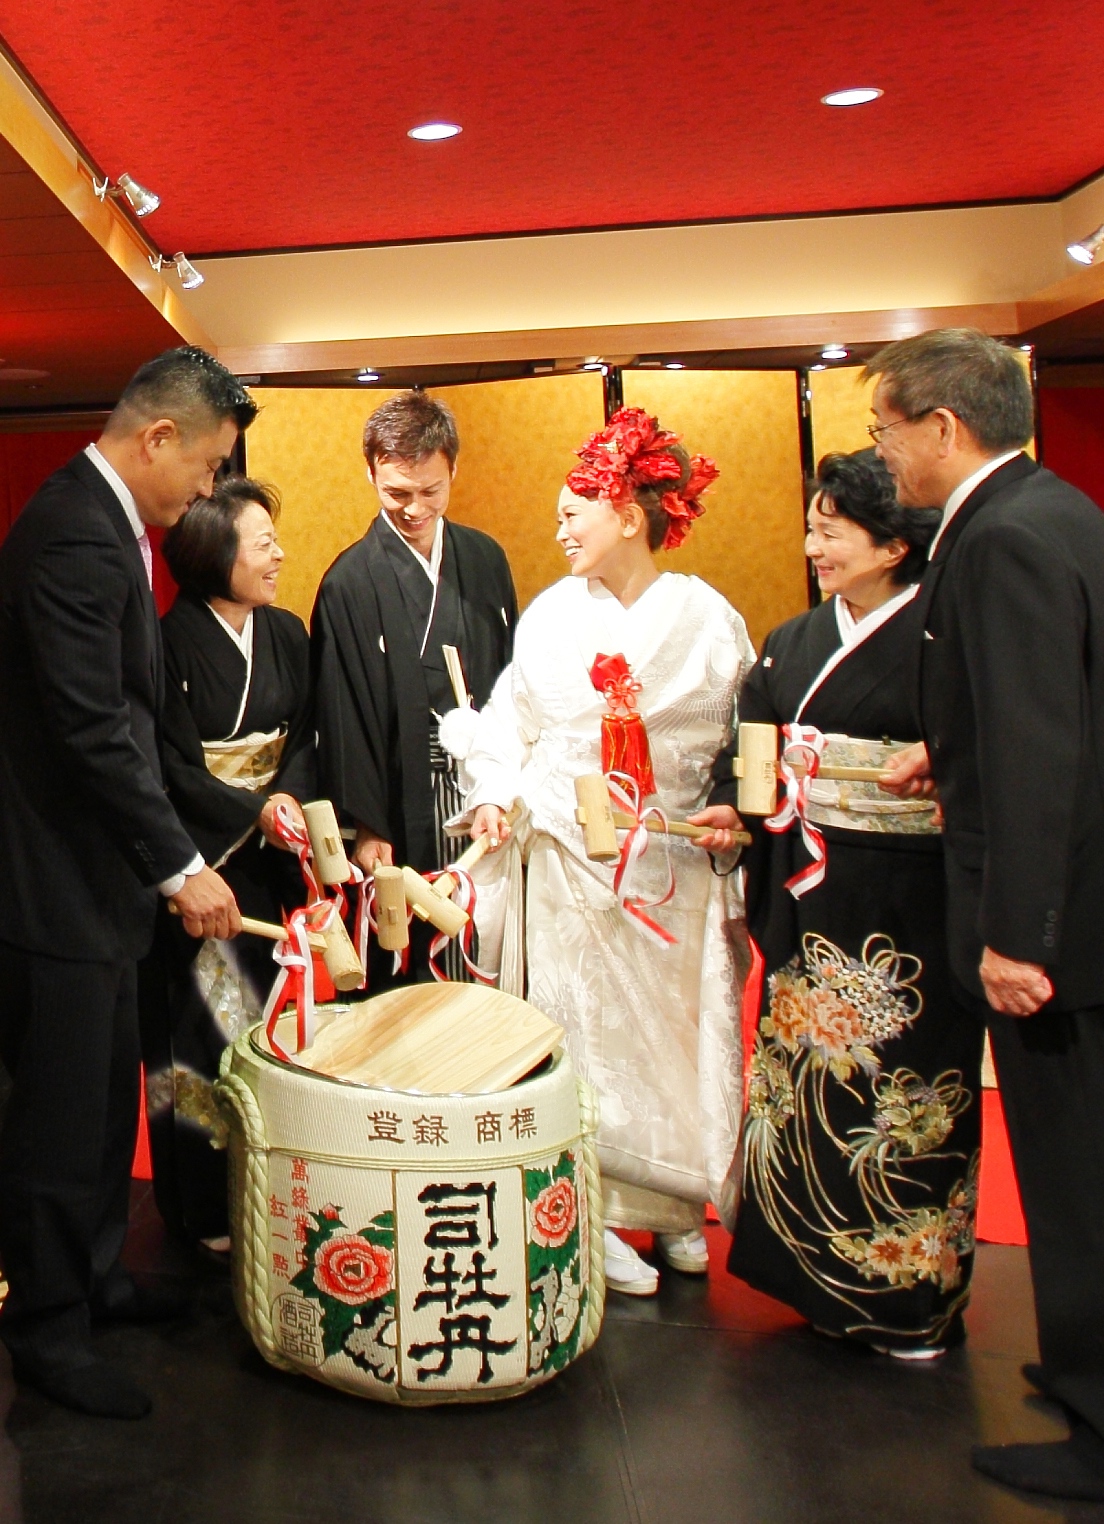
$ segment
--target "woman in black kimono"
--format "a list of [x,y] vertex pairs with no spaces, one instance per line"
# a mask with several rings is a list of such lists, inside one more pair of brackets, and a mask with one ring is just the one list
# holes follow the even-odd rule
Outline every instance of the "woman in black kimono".
[[[755,838],[746,858],[748,925],[765,959],[764,995],[750,1065],[749,1109],[745,1120],[743,1197],[729,1260],[730,1271],[800,1311],[819,1331],[860,1341],[901,1358],[931,1358],[961,1339],[973,1259],[980,1136],[981,1025],[954,1001],[946,949],[943,864],[939,820],[932,801],[894,801],[876,783],[813,782],[806,817],[827,858],[822,882],[812,868],[820,849],[807,850],[798,819],[776,831],[749,820]],[[881,766],[887,753],[919,738],[911,700],[921,634],[909,614],[940,514],[899,508],[891,479],[872,451],[823,459],[809,509],[806,548],[826,601],[773,631],[741,694],[740,721],[807,725],[829,738],[822,766]],[[714,792],[713,803],[732,797],[726,782]]]
[[[206,860],[228,880],[243,914],[272,921],[304,902],[304,886],[295,857],[280,847],[274,831],[274,812],[281,802],[301,822],[298,800],[314,795],[314,740],[307,633],[296,615],[272,606],[282,554],[273,529],[279,503],[272,489],[238,476],[219,481],[210,500],[198,502],[165,537],[162,550],[181,591],[162,623],[166,677],[164,740],[168,791],[180,818]],[[192,1238],[217,1242],[227,1233],[224,1127],[210,1089],[225,1045],[258,1019],[275,974],[271,944],[253,937],[198,943],[163,913],[153,952],[142,968],[143,1045],[147,1074],[147,1100],[157,1202],[168,1224]]]

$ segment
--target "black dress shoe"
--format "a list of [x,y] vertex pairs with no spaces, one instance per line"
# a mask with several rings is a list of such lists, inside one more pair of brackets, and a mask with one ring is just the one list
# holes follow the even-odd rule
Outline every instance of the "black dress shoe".
[[1074,1437],[1064,1441],[1038,1444],[1012,1444],[1000,1446],[974,1446],[971,1460],[975,1469],[993,1480],[1023,1491],[1078,1501],[1104,1501],[1104,1473],[1086,1460]]
[[89,1415],[134,1420],[147,1416],[152,1408],[151,1399],[124,1373],[101,1359],[81,1366],[63,1366],[13,1359],[13,1370],[18,1382],[34,1388],[61,1405]]
[[117,1322],[136,1324],[148,1324],[171,1321],[182,1317],[189,1309],[188,1299],[177,1291],[140,1286],[131,1282],[120,1295],[117,1291],[109,1297],[94,1297],[91,1303],[91,1316],[94,1324]]

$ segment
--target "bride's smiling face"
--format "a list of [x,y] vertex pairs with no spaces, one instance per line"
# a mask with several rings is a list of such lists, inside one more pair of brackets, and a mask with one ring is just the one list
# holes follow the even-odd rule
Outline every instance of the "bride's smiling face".
[[605,499],[588,500],[577,497],[564,488],[557,510],[558,526],[556,538],[567,556],[572,576],[594,578],[602,576],[602,567],[625,552],[626,540],[634,534],[619,512]]

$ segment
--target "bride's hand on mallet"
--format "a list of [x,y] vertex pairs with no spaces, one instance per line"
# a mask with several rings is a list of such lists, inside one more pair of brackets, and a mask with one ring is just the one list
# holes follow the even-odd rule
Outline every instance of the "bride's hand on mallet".
[[505,813],[500,807],[490,804],[478,806],[474,814],[470,831],[470,835],[473,843],[485,836],[491,837],[488,851],[492,853],[498,850],[510,836],[511,828],[505,817]]

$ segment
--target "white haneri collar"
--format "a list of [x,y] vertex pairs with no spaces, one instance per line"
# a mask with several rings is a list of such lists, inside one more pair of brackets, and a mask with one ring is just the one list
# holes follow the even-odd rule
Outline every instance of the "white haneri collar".
[[393,523],[388,513],[381,508],[379,515],[395,536],[414,558],[435,587],[439,579],[443,550],[444,514],[437,519],[432,549],[428,560],[410,544]]
[[835,613],[842,643],[825,664],[801,700],[795,715],[795,721],[799,721],[807,705],[826,680],[856,648],[914,598],[919,591],[920,583],[915,582],[858,621],[854,620],[841,597],[837,594]]
[[253,666],[254,640],[254,609],[249,610],[242,630],[240,634],[208,603],[209,611],[242,654],[246,662],[246,673],[238,713],[233,727],[227,739],[231,739],[238,734],[244,717],[251,686]]

